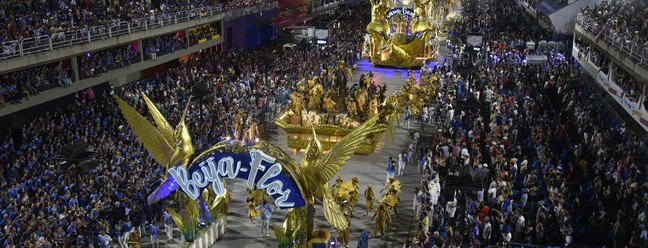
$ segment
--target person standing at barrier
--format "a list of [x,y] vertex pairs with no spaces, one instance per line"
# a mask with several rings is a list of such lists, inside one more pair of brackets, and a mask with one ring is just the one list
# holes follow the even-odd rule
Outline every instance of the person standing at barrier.
[[262,222],[261,237],[270,237],[270,235],[268,232],[269,226],[269,222],[271,218],[272,211],[273,211],[272,207],[268,204],[266,199],[263,199],[262,204],[257,207],[257,210],[260,210],[260,215]]
[[171,215],[165,210],[162,217],[165,225],[165,232],[168,238],[168,240],[171,240],[173,237],[173,220]]
[[399,176],[403,175],[404,170],[406,162],[405,163],[406,158],[406,154],[405,151],[402,151],[398,156],[398,176]]
[[423,204],[423,198],[425,197],[423,193],[419,188],[420,187],[416,187],[414,191],[414,194],[413,209],[415,216],[415,218],[419,218],[419,217],[421,213],[421,208]]
[[151,243],[153,247],[155,247],[159,248],[159,241],[158,237],[159,229],[156,218],[155,218],[149,226],[149,232],[151,239]]

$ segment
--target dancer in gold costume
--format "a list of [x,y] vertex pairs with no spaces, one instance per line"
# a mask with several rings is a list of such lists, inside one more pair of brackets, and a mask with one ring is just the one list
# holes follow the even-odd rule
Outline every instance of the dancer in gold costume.
[[385,204],[383,203],[384,204],[380,204],[378,208],[374,214],[371,220],[375,219],[375,226],[373,232],[373,236],[374,238],[379,231],[382,238],[384,235],[386,224],[391,221],[391,217]]
[[341,206],[340,207],[343,214],[348,224],[345,229],[341,230],[338,230],[338,231],[340,235],[340,241],[341,247],[348,247],[348,245],[350,238],[350,228],[349,230],[350,222],[350,218],[352,209],[348,202],[343,202]]
[[375,194],[371,184],[370,183],[367,187],[367,188],[364,193],[365,199],[366,199],[365,216],[369,214],[368,213],[373,211],[373,206],[375,198]]
[[257,210],[255,205],[254,202],[255,201],[248,201],[248,206],[247,204],[248,212],[248,217],[253,225],[255,222],[254,218],[260,214],[259,210]]
[[330,98],[330,96],[326,96],[324,100],[324,101],[326,112],[331,113],[329,112],[335,111],[335,105],[336,105],[335,101]]
[[[359,200],[360,194],[359,196],[360,188],[360,187],[357,176],[352,176],[352,178],[351,182],[354,188],[355,188],[350,195],[350,204],[351,208],[355,208],[356,207]],[[353,216],[352,212],[351,211],[351,216]]]

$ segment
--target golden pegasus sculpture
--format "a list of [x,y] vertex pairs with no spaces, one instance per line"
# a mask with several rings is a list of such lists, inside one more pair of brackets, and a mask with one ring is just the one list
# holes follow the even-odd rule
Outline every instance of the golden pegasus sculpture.
[[376,115],[366,121],[344,137],[341,141],[337,143],[330,149],[328,153],[324,154],[323,147],[318,138],[312,124],[312,137],[304,153],[304,157],[301,162],[299,167],[302,177],[303,185],[307,192],[312,193],[312,196],[321,201],[323,206],[325,218],[336,230],[343,230],[348,226],[348,222],[331,194],[329,182],[349,159],[354,153],[359,145],[370,135],[374,133],[378,133],[386,130],[385,124],[380,122],[382,115]]
[[[182,118],[174,130],[152,101],[143,93],[142,97],[147,106],[152,117],[157,126],[155,126],[120,97],[116,96],[114,97],[124,117],[134,131],[139,140],[143,143],[145,148],[149,152],[156,162],[167,169],[178,166],[188,166],[194,155],[194,150],[188,129],[185,123],[187,108],[183,111]],[[162,190],[163,184],[151,194],[148,200],[149,205],[167,196],[170,192]]]

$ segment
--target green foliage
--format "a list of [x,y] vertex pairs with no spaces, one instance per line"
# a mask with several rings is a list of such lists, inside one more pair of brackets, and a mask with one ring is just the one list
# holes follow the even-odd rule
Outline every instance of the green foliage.
[[277,239],[278,245],[279,248],[289,248],[291,245],[291,240],[290,236],[293,234],[289,233],[286,233],[286,230],[282,227],[278,225],[274,224],[273,227],[275,235]]
[[198,235],[199,221],[199,214],[198,205],[196,201],[190,200],[187,197],[186,207],[180,211],[180,214],[171,208],[167,209],[176,224],[187,242],[192,242],[196,239]]

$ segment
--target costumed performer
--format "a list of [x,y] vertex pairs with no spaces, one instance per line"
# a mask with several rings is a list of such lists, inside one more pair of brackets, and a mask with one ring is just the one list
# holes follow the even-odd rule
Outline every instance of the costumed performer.
[[[351,181],[352,184],[355,189],[354,190],[350,196],[350,204],[351,208],[355,208],[356,207],[359,200],[360,194],[359,196],[360,188],[360,187],[357,176],[352,176]],[[351,211],[351,216],[353,216],[352,212]]]
[[250,188],[246,189],[248,193],[247,201],[248,213],[248,217],[253,225],[255,222],[255,217],[259,215],[260,211],[256,209],[257,206],[255,201],[256,197],[256,193],[255,189],[248,189]]
[[377,237],[375,236],[379,231],[382,238],[384,236],[385,228],[387,222],[391,222],[388,220],[391,218],[385,203],[381,203],[374,214],[371,220],[375,220],[375,224],[373,232],[373,237]]
[[340,241],[341,247],[348,247],[348,245],[350,238],[350,225],[351,207],[348,203],[350,202],[344,201],[340,207],[343,214],[348,224],[346,228],[343,230],[338,230],[338,231],[340,235]]
[[355,117],[357,114],[357,109],[356,104],[353,98],[349,98],[349,99],[347,102],[347,113],[349,116],[350,117]]
[[365,216],[368,215],[369,212],[373,211],[373,206],[375,198],[375,194],[371,184],[370,183],[367,187],[367,188],[364,193],[364,195],[366,200],[366,204],[365,211],[366,211]]
[[336,105],[335,101],[331,99],[331,97],[327,95],[325,99],[324,100],[326,112],[330,112],[335,111],[335,105]]

